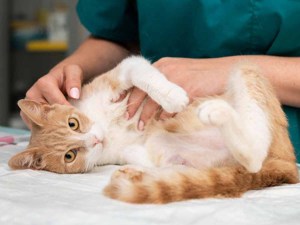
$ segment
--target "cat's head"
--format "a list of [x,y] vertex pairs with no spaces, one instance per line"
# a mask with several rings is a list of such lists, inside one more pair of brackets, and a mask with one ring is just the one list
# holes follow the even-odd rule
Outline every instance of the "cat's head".
[[54,104],[54,105],[41,104],[34,101],[24,99],[19,101],[18,104],[22,111],[29,119],[32,125],[32,130],[31,139],[27,149],[11,158],[8,165],[13,169],[32,169],[45,170],[60,173],[78,173],[88,171],[95,165],[97,160],[101,155],[103,148],[103,134],[101,134],[101,129],[95,127],[94,123],[86,116],[74,107],[72,106]]

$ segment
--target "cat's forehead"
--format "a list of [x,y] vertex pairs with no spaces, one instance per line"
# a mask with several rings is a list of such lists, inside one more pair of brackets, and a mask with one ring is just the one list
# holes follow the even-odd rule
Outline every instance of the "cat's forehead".
[[49,115],[58,116],[66,117],[67,116],[72,115],[72,114],[81,116],[86,117],[83,113],[73,106],[71,105],[67,105],[55,104],[51,106],[51,109],[53,109],[48,111]]
[[76,108],[70,105],[64,105],[54,104],[49,111],[46,118],[44,118],[45,121],[47,126],[45,126],[46,130],[50,125],[55,126],[62,127],[66,126],[69,119],[71,118],[75,118],[82,126],[89,125],[91,124],[91,120],[84,113],[80,111]]

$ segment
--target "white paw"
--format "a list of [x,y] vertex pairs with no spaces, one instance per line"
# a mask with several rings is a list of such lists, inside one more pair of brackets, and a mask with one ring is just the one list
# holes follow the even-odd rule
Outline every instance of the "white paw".
[[201,121],[205,124],[207,125],[220,126],[224,124],[231,119],[234,112],[234,110],[226,101],[219,99],[214,99],[212,100],[208,100],[203,102],[198,108],[198,116]]
[[158,98],[157,99],[153,99],[158,102],[166,112],[170,113],[174,113],[181,112],[187,106],[189,102],[189,98],[187,94],[183,89],[176,85],[171,84],[168,88],[164,88],[161,90],[159,90],[159,95],[154,97]]

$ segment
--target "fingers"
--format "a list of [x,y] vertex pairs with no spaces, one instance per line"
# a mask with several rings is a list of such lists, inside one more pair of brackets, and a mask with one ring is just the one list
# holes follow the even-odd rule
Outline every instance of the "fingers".
[[127,111],[127,115],[125,117],[128,119],[132,118],[134,116],[138,109],[141,105],[147,95],[146,93],[141,90],[137,88],[133,88],[133,89],[128,99],[127,105],[128,103]]
[[138,129],[140,130],[144,130],[144,126],[147,124],[148,120],[154,116],[157,112],[160,107],[157,103],[150,98],[148,98],[143,108],[142,112],[140,116],[140,119],[138,123]]
[[175,116],[175,113],[169,113],[165,111],[164,111],[160,114],[159,119],[162,120],[166,120],[167,119]]
[[70,104],[67,100],[63,92],[66,92],[68,96],[75,99],[79,99],[80,95],[81,87],[83,76],[83,72],[81,68],[77,65],[67,65],[65,67],[50,73],[44,76],[37,81],[29,90],[26,94],[26,98],[34,100],[41,102],[46,102],[50,104],[54,104],[55,103],[68,105]]
[[58,82],[55,77],[48,75],[49,76],[46,75],[38,80],[34,85],[26,94],[26,98],[37,101],[42,102],[46,102],[50,104],[58,103],[59,104],[70,104],[66,99],[64,95],[60,89],[59,90],[59,86]]
[[64,67],[65,82],[66,90],[68,96],[74,99],[79,99],[80,95],[82,80],[83,76],[83,72],[81,68],[77,65],[69,65]]
[[[132,91],[129,97],[128,102],[127,112],[125,116],[126,119],[129,119],[133,117],[143,102],[145,100],[146,101],[144,105],[141,113],[139,121],[137,126],[140,131],[144,130],[145,125],[148,123],[149,119],[156,115],[157,114],[160,107],[156,102],[149,97],[148,98],[146,93],[139,89],[135,87]],[[172,117],[176,114],[171,114],[164,111],[162,111],[158,118],[162,120],[164,120],[168,118]],[[147,96],[146,100],[145,99]]]
[[146,125],[151,118],[155,116],[155,119],[158,120],[165,120],[174,116],[175,116],[175,113],[169,113],[163,110],[162,110],[161,106],[156,103],[155,101],[150,98],[147,98],[145,105],[143,107],[138,124],[138,128],[140,131],[144,130],[145,125]]
[[44,98],[46,99],[47,103],[51,104],[58,103],[56,104],[70,105],[70,104],[67,100],[63,93],[62,94],[61,90],[57,89],[57,86],[49,85],[49,88],[53,88],[51,92],[48,91],[48,90],[44,92]]

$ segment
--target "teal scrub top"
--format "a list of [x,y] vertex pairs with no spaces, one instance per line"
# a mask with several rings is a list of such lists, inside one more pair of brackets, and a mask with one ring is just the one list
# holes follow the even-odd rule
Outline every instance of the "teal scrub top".
[[[121,43],[139,43],[141,54],[153,62],[163,57],[175,57],[208,58],[251,54],[285,56],[300,56],[300,1],[296,0],[171,0],[79,0],[77,6],[78,15],[82,23],[93,36]],[[290,136],[296,151],[298,162],[300,162],[300,108],[283,106],[288,119]]]

